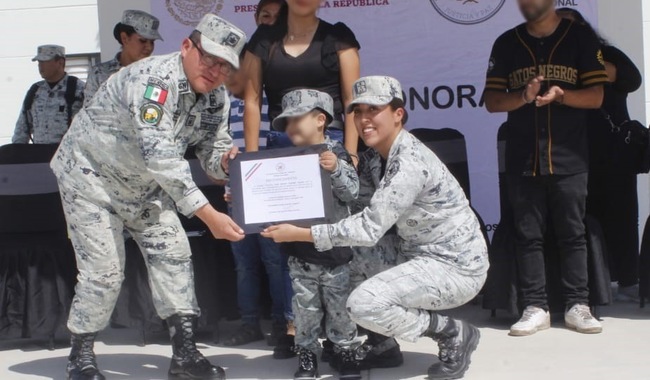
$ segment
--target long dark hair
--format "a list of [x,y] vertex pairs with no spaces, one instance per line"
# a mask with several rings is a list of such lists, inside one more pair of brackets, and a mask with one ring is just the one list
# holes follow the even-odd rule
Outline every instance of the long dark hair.
[[285,0],[281,6],[275,23],[273,26],[274,32],[274,40],[280,41],[287,35],[288,31],[288,21],[289,9],[288,5]]
[[601,46],[610,46],[609,42],[600,35],[596,30],[584,17],[579,11],[574,8],[564,7],[565,8],[560,8],[555,11],[558,13],[566,13],[571,15],[575,21],[575,22],[588,28],[591,32],[598,40]]

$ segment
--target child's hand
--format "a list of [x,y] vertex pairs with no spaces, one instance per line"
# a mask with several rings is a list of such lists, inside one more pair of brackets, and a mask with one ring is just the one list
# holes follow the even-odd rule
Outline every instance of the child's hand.
[[226,193],[225,192],[224,197],[225,202],[230,203],[232,202],[232,197],[231,193]]
[[338,159],[336,155],[332,152],[330,151],[326,151],[320,154],[320,163],[321,167],[330,172],[334,172],[337,169],[338,165]]

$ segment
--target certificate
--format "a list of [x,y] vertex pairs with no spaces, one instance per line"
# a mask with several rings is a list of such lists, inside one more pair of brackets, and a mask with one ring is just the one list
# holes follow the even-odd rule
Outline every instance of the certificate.
[[240,153],[230,164],[230,185],[232,193],[232,217],[246,233],[258,233],[271,224],[289,223],[301,226],[310,226],[317,223],[329,223],[333,203],[330,173],[321,168],[319,161],[319,154],[328,148],[325,144],[307,147],[276,149],[250,153]]

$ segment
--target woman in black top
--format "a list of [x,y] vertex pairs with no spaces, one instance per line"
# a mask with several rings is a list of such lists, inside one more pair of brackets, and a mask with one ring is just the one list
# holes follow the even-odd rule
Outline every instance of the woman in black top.
[[[243,67],[248,81],[245,91],[244,130],[246,151],[258,151],[259,125],[260,126],[262,89],[267,96],[269,105],[268,115],[271,122],[281,111],[281,99],[287,93],[298,88],[312,88],[328,93],[334,100],[335,121],[328,127],[330,138],[337,140],[344,140],[346,148],[356,160],[358,136],[351,117],[345,117],[344,111],[351,98],[352,83],[359,78],[359,45],[353,32],[343,23],[331,24],[318,18],[317,13],[320,6],[320,0],[288,0],[281,10],[277,22],[272,26],[261,25],[249,41]],[[286,146],[291,144],[282,131],[271,131],[267,146]]]
[[[616,141],[619,137],[612,134],[612,126],[605,116],[609,115],[613,124],[618,125],[630,119],[627,104],[627,96],[641,87],[642,80],[641,73],[631,60],[620,50],[598,36],[609,79],[609,83],[604,86],[604,99],[601,109],[591,111],[589,115],[589,140],[590,160],[589,183],[587,203],[587,213],[598,219],[604,232],[610,263],[611,279],[619,283],[618,300],[638,300],[639,260],[638,209],[637,175],[631,163],[621,159],[621,155],[616,153]],[[580,13],[569,7],[558,10],[561,16],[589,25]]]

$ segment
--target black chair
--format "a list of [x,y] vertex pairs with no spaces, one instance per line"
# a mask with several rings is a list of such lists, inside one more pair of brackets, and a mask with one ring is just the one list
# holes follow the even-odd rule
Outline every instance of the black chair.
[[413,129],[410,132],[436,154],[454,176],[463,189],[467,198],[471,201],[470,181],[466,141],[464,135],[455,129],[445,128],[443,129]]
[[52,349],[54,335],[67,319],[77,273],[73,249],[67,238],[67,231],[56,179],[48,165],[58,146],[53,145],[11,144],[0,147],[0,338],[8,339],[38,337],[48,337]]
[[[514,315],[519,314],[521,308],[519,304],[515,244],[515,234],[512,210],[507,192],[505,160],[507,126],[505,122],[499,129],[497,137],[498,144],[499,170],[499,184],[501,219],[498,228],[494,233],[489,253],[490,257],[490,267],[484,291],[483,307],[492,311],[492,315],[496,315],[496,310],[505,310]],[[588,256],[589,288],[589,301],[595,315],[598,315],[598,307],[611,304],[611,296],[609,267],[604,236],[600,225],[596,219],[587,214],[585,221]],[[544,245],[548,300],[551,311],[564,311],[564,305],[560,283],[560,257],[550,220]]]
[[[410,132],[437,155],[440,160],[444,163],[463,189],[467,198],[471,202],[470,180],[466,141],[464,135],[455,129],[443,128],[445,129],[413,129]],[[485,224],[479,213],[472,207],[472,209],[477,217],[482,233],[489,247],[490,242]]]
[[[189,219],[179,214],[181,222],[188,236],[192,252],[192,259],[195,275],[195,290],[201,313],[199,320],[199,328],[212,328],[215,342],[219,339],[218,323],[221,318],[233,319],[238,317],[236,290],[236,272],[230,245],[227,241],[214,239],[203,223],[197,218]],[[157,315],[153,305],[146,266],[139,248],[133,239],[126,239],[126,250],[125,280],[112,319],[112,324],[137,328],[141,331],[142,345],[146,344],[148,333],[159,332],[165,329],[164,323]],[[201,168],[193,148],[189,147],[185,157],[190,163],[192,174],[196,184],[216,209],[222,212],[227,212],[227,206],[223,198],[224,188],[213,183]]]

